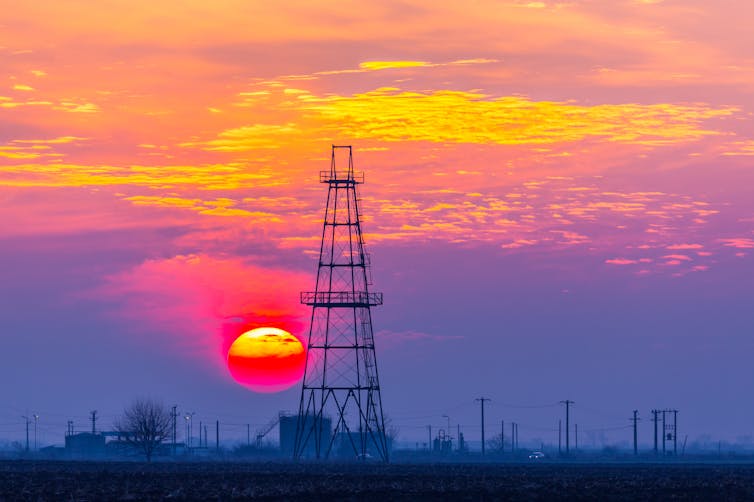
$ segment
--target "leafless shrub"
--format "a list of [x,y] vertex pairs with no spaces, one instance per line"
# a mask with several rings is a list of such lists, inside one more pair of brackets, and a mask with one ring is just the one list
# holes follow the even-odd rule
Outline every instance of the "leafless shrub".
[[170,413],[163,403],[148,399],[137,399],[124,410],[123,417],[114,426],[125,441],[132,445],[146,456],[146,461],[150,461],[155,451],[170,434],[172,425],[172,418]]

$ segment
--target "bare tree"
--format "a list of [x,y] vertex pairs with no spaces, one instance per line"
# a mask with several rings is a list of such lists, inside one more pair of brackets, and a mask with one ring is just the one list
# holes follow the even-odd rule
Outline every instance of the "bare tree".
[[137,399],[124,410],[123,417],[115,424],[115,428],[126,441],[144,454],[149,463],[155,451],[164,440],[168,438],[172,428],[172,416],[163,403],[148,399]]
[[384,415],[384,430],[386,438],[394,445],[400,433],[400,429],[388,415]]
[[505,451],[505,448],[509,446],[509,442],[506,440],[504,441],[502,434],[499,433],[487,441],[487,447],[491,452],[498,451]]

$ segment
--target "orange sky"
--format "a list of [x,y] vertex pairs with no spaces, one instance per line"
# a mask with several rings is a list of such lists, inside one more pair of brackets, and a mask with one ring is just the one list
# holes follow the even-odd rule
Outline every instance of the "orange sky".
[[[366,174],[363,196],[366,241],[377,257],[405,247],[428,246],[428,260],[454,248],[495,257],[502,263],[517,257],[582,277],[615,273],[626,286],[649,277],[669,281],[708,274],[725,265],[750,275],[754,233],[751,162],[754,157],[754,34],[745,20],[754,19],[754,4],[733,0],[502,1],[264,2],[241,0],[144,2],[140,0],[0,2],[0,212],[0,231],[6,240],[19,240],[19,254],[30,248],[70,252],[134,253],[81,274],[99,282],[95,290],[118,304],[119,315],[131,319],[146,317],[171,340],[192,340],[187,351],[208,350],[221,362],[222,318],[239,314],[252,323],[265,319],[301,319],[296,295],[314,271],[324,193],[317,174],[329,166],[330,144],[353,144],[356,169]],[[404,326],[407,331],[425,332],[423,326]]]
[[[365,4],[334,2],[281,2],[272,6],[256,2],[30,2],[4,10],[0,35],[1,75],[0,183],[6,235],[38,235],[82,232],[92,228],[145,228],[182,224],[194,229],[169,245],[175,255],[233,252],[226,241],[242,229],[267,239],[274,248],[315,250],[321,194],[314,182],[333,142],[355,144],[357,167],[367,172],[367,238],[373,242],[430,240],[497,245],[504,253],[527,247],[574,248],[605,255],[593,259],[603,266],[623,266],[633,274],[706,271],[718,255],[750,246],[751,224],[719,234],[709,227],[722,211],[743,220],[751,216],[705,195],[703,182],[677,184],[653,181],[659,171],[723,169],[719,184],[730,189],[753,154],[750,31],[735,28],[752,7],[731,1],[727,10],[703,2],[626,1],[607,4],[596,2],[385,2]],[[669,248],[691,242],[697,246],[685,259],[667,258]],[[731,29],[709,31],[714,23]]]

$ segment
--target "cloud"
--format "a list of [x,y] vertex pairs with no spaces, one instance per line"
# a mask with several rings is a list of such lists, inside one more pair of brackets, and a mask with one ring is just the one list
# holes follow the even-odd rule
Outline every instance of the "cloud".
[[88,139],[74,136],[62,136],[57,138],[45,139],[15,139],[4,145],[0,145],[0,157],[8,159],[18,160],[37,159],[45,157],[63,157],[63,153],[54,151],[51,145],[56,145],[77,143]]
[[539,242],[537,240],[529,239],[518,239],[512,242],[501,244],[501,248],[506,249],[514,249],[523,247],[535,245]]
[[482,58],[469,58],[437,63],[422,61],[400,60],[368,61],[360,62],[358,68],[350,68],[338,70],[327,70],[314,72],[310,74],[290,75],[278,76],[267,82],[273,82],[289,80],[312,80],[324,76],[328,76],[348,74],[355,74],[391,70],[446,67],[474,65],[495,63],[500,62],[496,59]]
[[280,217],[270,212],[256,211],[251,211],[237,207],[233,207],[239,203],[233,199],[223,198],[212,200],[205,200],[194,198],[168,197],[140,195],[125,197],[125,200],[137,205],[144,205],[168,208],[190,209],[201,214],[217,216],[252,218],[257,224],[273,223],[277,223],[282,221]]
[[419,61],[367,61],[359,64],[359,68],[365,70],[372,71],[390,69],[420,67],[425,67],[430,65],[430,63]]
[[631,259],[623,258],[615,258],[613,259],[609,259],[605,260],[605,263],[615,265],[628,265],[640,263],[638,262],[640,261]]
[[299,304],[299,291],[308,288],[313,279],[307,274],[249,263],[234,257],[217,257],[205,255],[178,255],[171,258],[148,260],[133,268],[107,277],[105,283],[97,292],[98,297],[115,305],[113,315],[126,321],[135,333],[149,334],[149,338],[141,339],[141,343],[170,347],[180,354],[201,359],[223,368],[228,347],[243,331],[263,326],[280,327],[303,339],[307,309]]
[[691,250],[702,249],[704,246],[700,244],[692,244],[683,243],[679,244],[675,244],[667,246],[666,249],[671,250]]
[[0,96],[0,108],[6,108],[10,109],[21,108],[45,108],[57,111],[62,111],[72,113],[95,113],[100,111],[99,106],[93,103],[87,102],[64,100],[31,99],[27,100],[18,100]]
[[77,143],[85,141],[90,138],[79,137],[75,136],[61,136],[57,137],[48,139],[20,139],[12,140],[13,143],[22,144],[31,144],[35,145],[42,144],[64,144]]
[[720,239],[718,240],[724,244],[724,246],[742,249],[754,249],[754,239],[748,238],[742,238],[730,238]]
[[663,258],[668,260],[681,262],[679,261],[690,261],[693,259],[692,258],[686,255],[680,254],[670,254],[668,255],[664,255]]
[[254,124],[224,131],[220,133],[217,139],[201,142],[186,142],[179,145],[186,147],[201,147],[209,151],[234,152],[264,149],[277,149],[283,147],[285,143],[292,141],[300,132],[294,124],[277,125],[263,124]]
[[693,141],[720,133],[702,126],[706,119],[730,116],[739,110],[732,107],[711,107],[699,104],[688,105],[664,104],[643,105],[630,103],[587,106],[564,102],[535,101],[517,96],[494,97],[465,91],[442,90],[425,93],[405,91],[393,88],[384,88],[350,96],[311,97],[291,106],[310,112],[316,112],[331,128],[356,139],[370,138],[385,141],[415,141],[515,145],[527,144],[531,145],[573,142],[591,138],[599,138],[609,142],[656,146]]
[[0,185],[18,187],[123,186],[137,186],[166,189],[178,187],[189,187],[201,190],[229,190],[252,186],[274,186],[285,182],[281,176],[274,177],[270,172],[261,172],[245,164],[161,165],[140,165],[120,166],[95,164],[58,163],[40,164],[25,163],[3,166],[4,177],[0,179]]
[[738,141],[727,144],[723,146],[724,150],[722,153],[723,156],[754,156],[754,140],[746,140],[744,141]]

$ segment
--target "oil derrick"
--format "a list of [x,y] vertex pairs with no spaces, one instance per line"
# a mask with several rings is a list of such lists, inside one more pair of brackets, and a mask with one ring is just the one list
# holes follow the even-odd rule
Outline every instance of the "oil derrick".
[[366,459],[371,456],[388,462],[388,452],[375,352],[371,313],[371,307],[381,305],[383,301],[382,294],[369,292],[370,279],[369,260],[364,248],[357,185],[363,183],[363,176],[355,175],[351,146],[333,146],[330,171],[320,172],[320,182],[328,185],[315,291],[301,293],[301,302],[312,307],[306,364],[299,407],[293,459],[338,457]]

